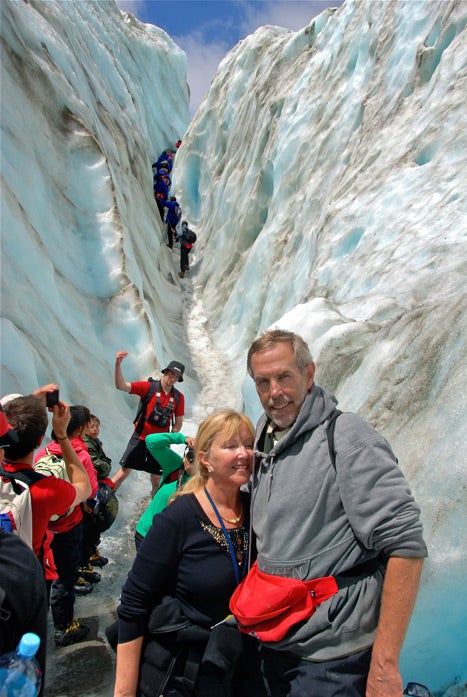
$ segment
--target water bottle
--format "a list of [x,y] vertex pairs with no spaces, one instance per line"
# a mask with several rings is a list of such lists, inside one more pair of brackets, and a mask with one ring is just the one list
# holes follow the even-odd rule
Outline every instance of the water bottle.
[[41,686],[41,671],[38,663],[35,657],[40,644],[40,639],[35,633],[27,633],[22,636],[16,651],[0,656],[0,697],[37,697]]

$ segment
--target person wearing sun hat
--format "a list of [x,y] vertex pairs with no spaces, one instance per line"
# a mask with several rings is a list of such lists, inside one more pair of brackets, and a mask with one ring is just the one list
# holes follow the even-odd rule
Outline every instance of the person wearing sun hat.
[[178,382],[183,382],[183,377],[185,366],[181,363],[177,361],[173,360],[168,365],[162,372],[165,376],[169,371],[175,372],[178,377]]
[[121,363],[128,354],[126,351],[118,351],[116,355],[115,370],[115,385],[117,389],[140,397],[140,402],[135,421],[135,428],[120,461],[120,469],[112,478],[116,491],[133,469],[150,472],[153,492],[158,488],[162,469],[157,461],[146,448],[145,437],[153,433],[179,432],[182,426],[184,411],[184,395],[175,387],[175,383],[182,382],[185,369],[184,364],[172,359],[162,371],[162,377],[158,380],[148,379],[143,381],[129,382],[125,380],[122,372]]

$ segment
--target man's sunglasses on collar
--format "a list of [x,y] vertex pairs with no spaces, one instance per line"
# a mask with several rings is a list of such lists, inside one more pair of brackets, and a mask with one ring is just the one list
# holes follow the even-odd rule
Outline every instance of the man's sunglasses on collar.
[[412,682],[409,682],[403,691],[403,695],[408,695],[412,697],[432,697],[432,694],[428,688],[421,684]]

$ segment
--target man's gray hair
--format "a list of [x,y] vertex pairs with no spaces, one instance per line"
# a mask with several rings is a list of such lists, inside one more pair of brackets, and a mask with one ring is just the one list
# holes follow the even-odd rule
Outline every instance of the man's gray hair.
[[292,347],[298,368],[303,372],[309,364],[314,362],[308,345],[301,336],[290,331],[277,329],[273,329],[265,332],[257,339],[252,344],[248,352],[247,361],[247,369],[250,376],[254,378],[251,364],[251,360],[253,355],[273,348],[276,343],[289,343]]

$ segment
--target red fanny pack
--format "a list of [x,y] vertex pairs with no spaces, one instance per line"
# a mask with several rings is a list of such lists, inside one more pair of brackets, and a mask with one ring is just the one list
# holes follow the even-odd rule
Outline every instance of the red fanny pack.
[[291,627],[297,623],[310,617],[315,611],[318,605],[337,593],[339,587],[334,576],[323,577],[306,581],[269,574],[259,571],[256,561],[248,574],[233,593],[230,602],[230,609],[236,620],[240,631],[254,636],[262,641],[273,642],[282,639]]

